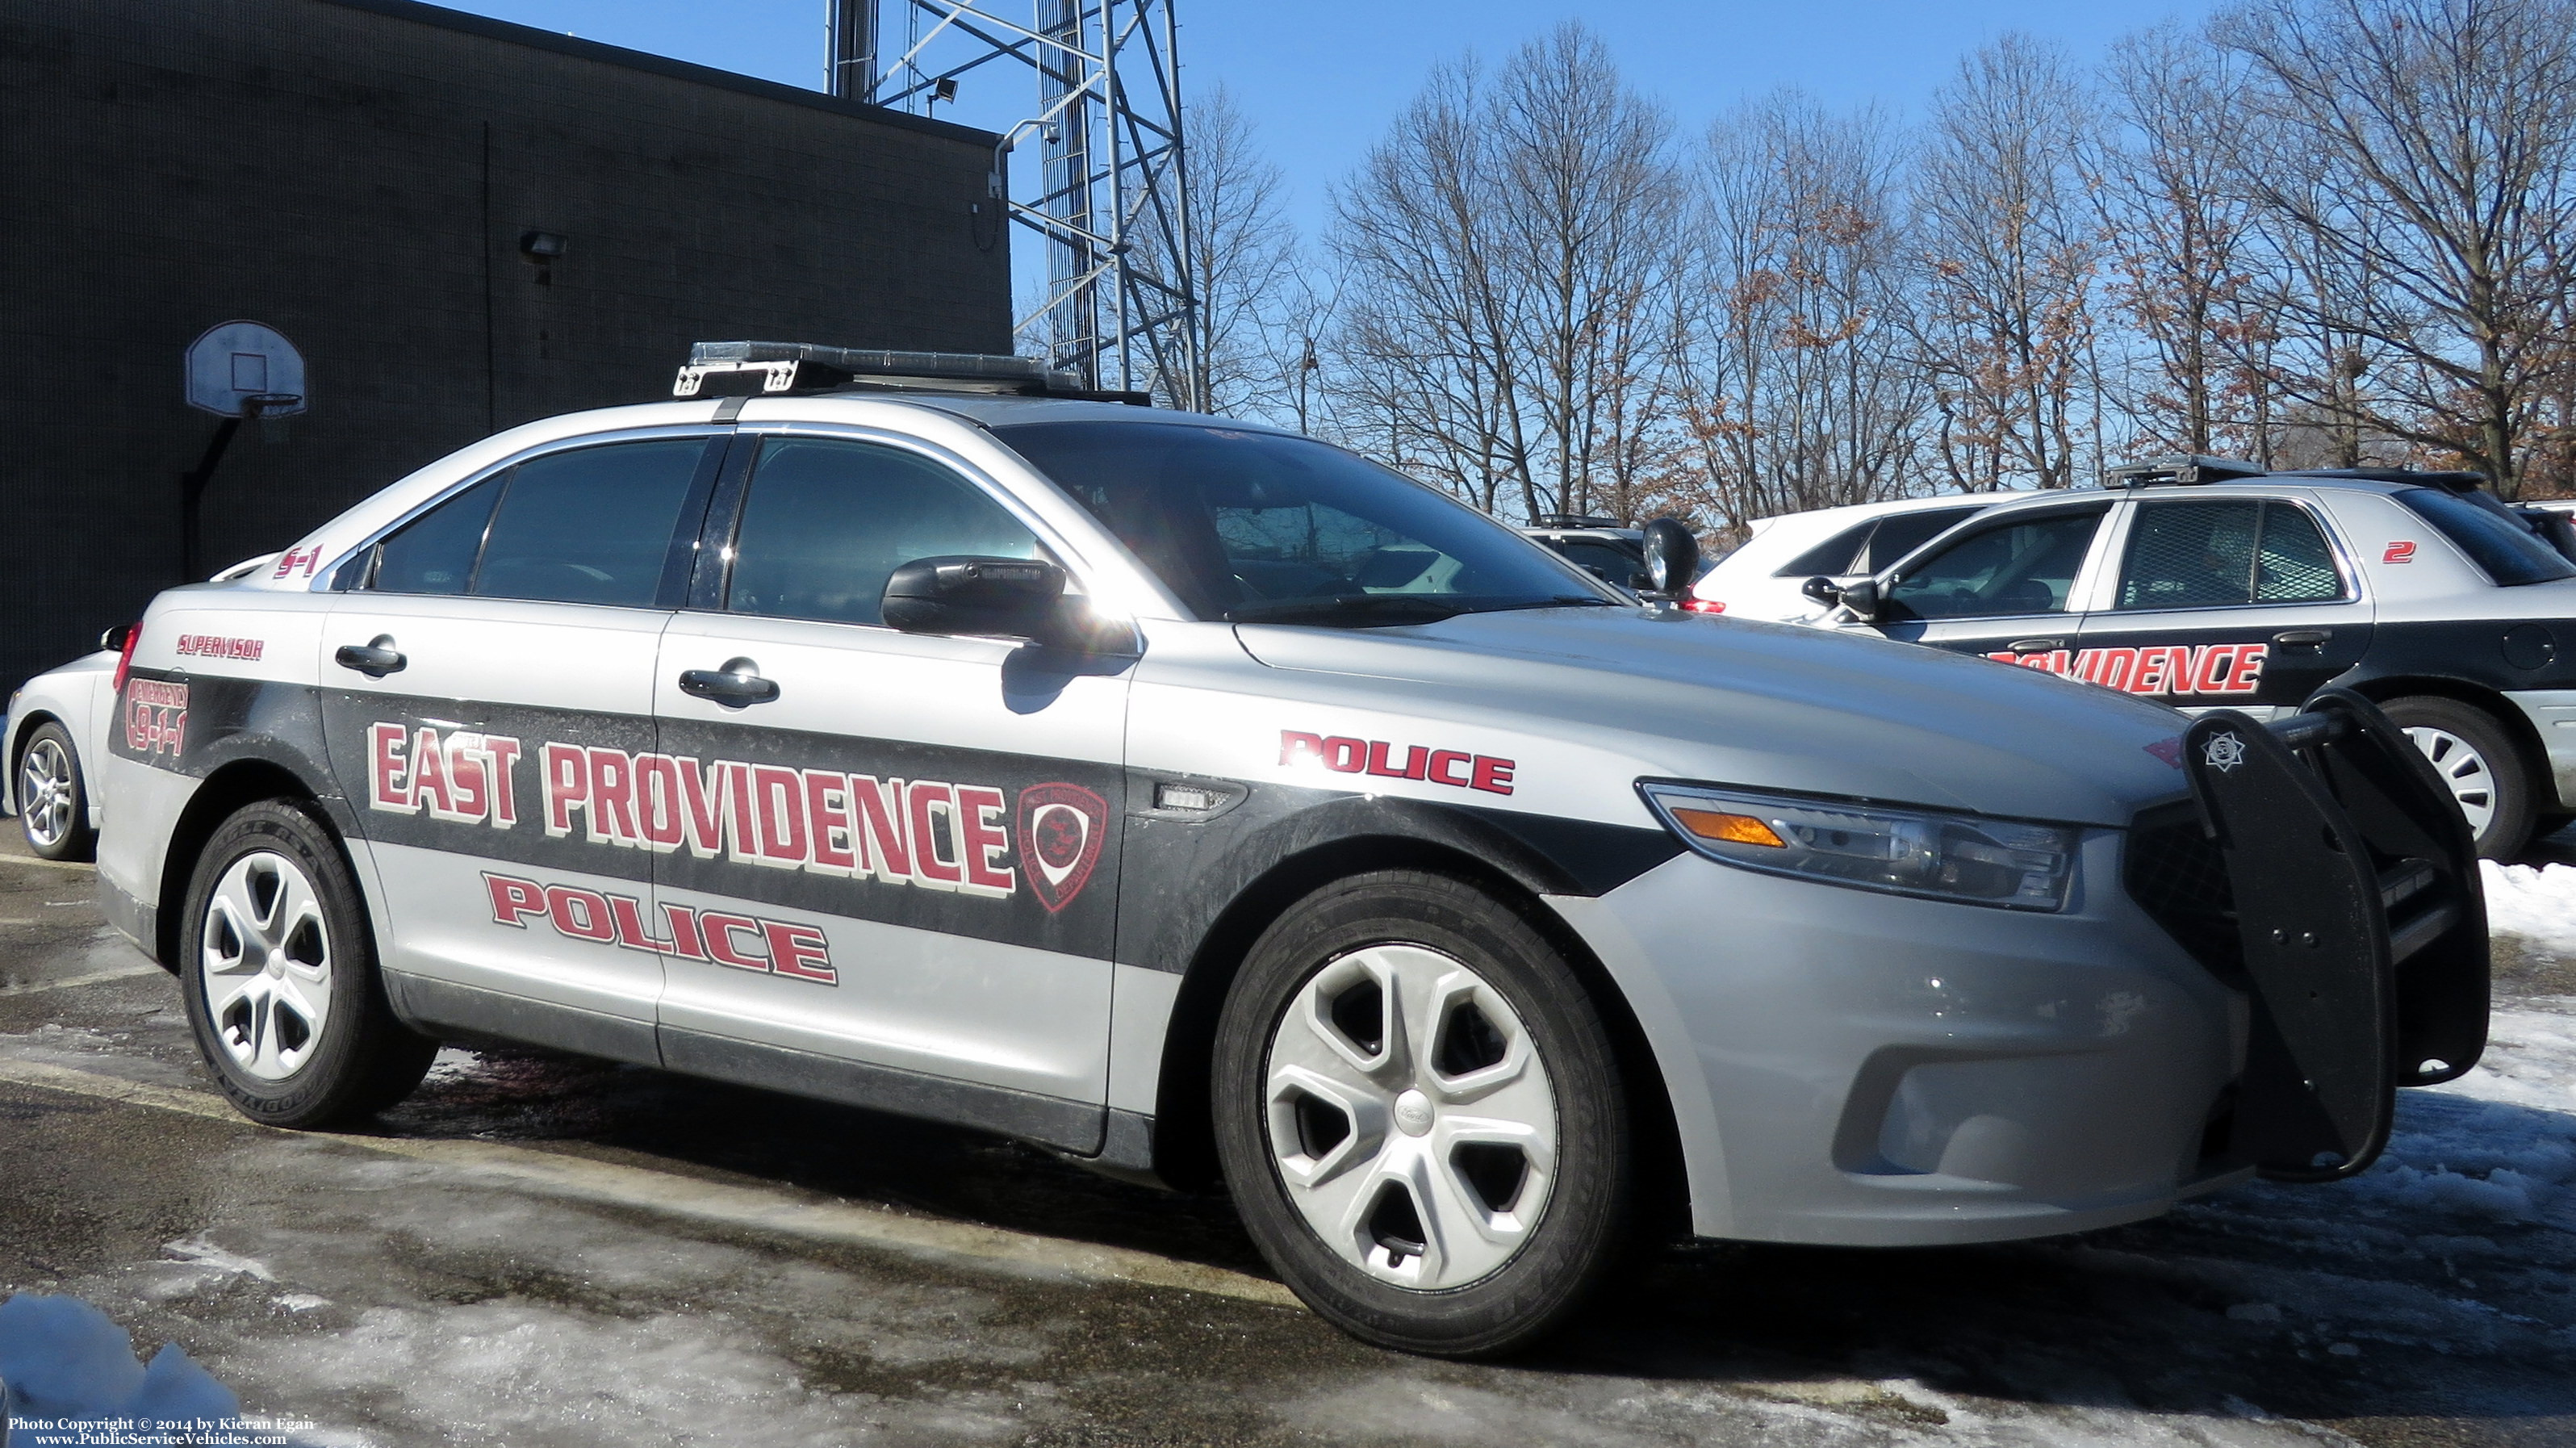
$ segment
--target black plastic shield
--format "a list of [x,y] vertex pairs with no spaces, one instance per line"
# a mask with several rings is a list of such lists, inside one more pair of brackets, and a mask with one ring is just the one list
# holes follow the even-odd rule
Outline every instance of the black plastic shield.
[[[2432,1085],[2464,1075],[2484,1053],[2491,1002],[2490,944],[2474,840],[2465,819],[2427,759],[2375,705],[2346,689],[2326,689],[2310,699],[2305,710],[2347,722],[2335,740],[2315,752],[2326,783],[2370,848],[2385,877],[2411,888],[2399,899],[2382,890],[2395,973],[2396,1085]],[[2410,881],[2408,872],[2420,869],[2425,878]]]
[[2323,782],[2267,726],[2231,709],[2195,719],[2184,735],[2184,766],[2218,837],[2234,897],[2252,1001],[2251,1033],[2239,1086],[2231,1153],[2278,1180],[2326,1182],[2365,1170],[2385,1145],[2392,1119],[2396,1038],[2393,966],[2379,895],[2380,883],[2362,834]]

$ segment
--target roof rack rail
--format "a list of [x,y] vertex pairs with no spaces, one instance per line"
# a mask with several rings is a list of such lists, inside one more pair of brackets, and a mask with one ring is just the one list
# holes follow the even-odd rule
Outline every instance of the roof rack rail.
[[808,343],[725,341],[693,343],[688,363],[679,368],[671,394],[677,399],[708,395],[778,395],[877,390],[1014,395],[1151,405],[1149,393],[1087,389],[1075,372],[1049,368],[1038,359],[1011,355],[858,349]]
[[2104,469],[2102,486],[2132,488],[2144,486],[2205,484],[2265,475],[2273,471],[2255,462],[2202,455],[2161,455]]
[[1620,529],[1631,526],[1617,519],[1590,515],[1567,513],[1543,513],[1536,515],[1531,526],[1542,529]]

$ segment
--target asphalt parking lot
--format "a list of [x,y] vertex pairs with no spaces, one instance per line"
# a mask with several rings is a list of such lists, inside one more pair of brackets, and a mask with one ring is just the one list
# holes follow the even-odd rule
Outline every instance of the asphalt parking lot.
[[[1506,1364],[1439,1364],[1359,1347],[1292,1305],[1218,1200],[1176,1198],[1099,1178],[1029,1148],[860,1112],[543,1053],[447,1053],[420,1094],[363,1135],[293,1136],[236,1120],[201,1075],[174,984],[102,926],[88,871],[28,860],[13,830],[0,850],[0,1291],[74,1295],[99,1305],[149,1349],[175,1340],[260,1413],[312,1421],[308,1442],[384,1444],[2128,1444],[2564,1444],[2576,1442],[2576,1200],[2542,1168],[2576,1156],[2576,1118],[2503,1089],[2408,1093],[2390,1168],[2330,1189],[2246,1188],[2142,1224],[2060,1241],[1966,1249],[1875,1251],[1703,1246],[1653,1255],[1614,1296],[1544,1352]],[[2494,1067],[2547,1083],[2576,1035],[2576,965],[2504,940]]]

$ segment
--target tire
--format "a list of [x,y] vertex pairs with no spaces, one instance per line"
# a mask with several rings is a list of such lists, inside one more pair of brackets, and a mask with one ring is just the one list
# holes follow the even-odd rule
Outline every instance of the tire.
[[321,1127],[365,1118],[407,1096],[424,1077],[438,1044],[401,1026],[385,999],[361,898],[335,837],[306,807],[288,800],[269,800],[245,806],[221,823],[201,852],[186,895],[176,963],[188,1016],[207,1066],[236,1108],[255,1122],[289,1128]]
[[1620,1259],[1630,1219],[1633,1167],[1627,1101],[1610,1038],[1582,983],[1559,953],[1516,911],[1466,883],[1429,873],[1386,870],[1329,885],[1291,907],[1253,945],[1222,1009],[1211,1083],[1217,1142],[1226,1181],[1247,1227],[1279,1277],[1319,1314],[1366,1342],[1449,1358],[1498,1355],[1530,1343],[1564,1320]]
[[86,778],[71,736],[59,723],[49,721],[32,730],[16,762],[16,796],[23,837],[37,856],[51,860],[87,862],[95,857],[96,835],[90,824]]
[[2427,756],[2469,819],[2478,856],[2507,861],[2519,855],[2530,837],[2536,814],[2529,771],[2515,742],[2492,716],[2474,706],[2441,696],[2415,696],[2392,700],[2381,708]]

